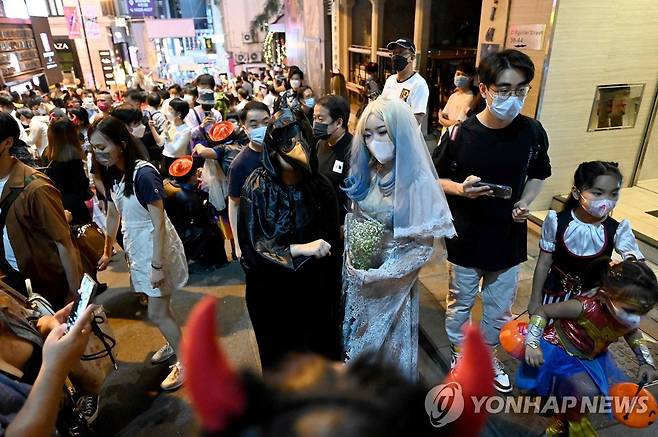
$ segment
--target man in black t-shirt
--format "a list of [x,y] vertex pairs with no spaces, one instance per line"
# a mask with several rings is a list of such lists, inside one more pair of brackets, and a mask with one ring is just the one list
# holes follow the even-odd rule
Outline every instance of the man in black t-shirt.
[[[511,317],[511,307],[516,295],[520,266],[527,258],[527,220],[530,205],[542,188],[543,181],[551,175],[547,135],[539,122],[520,114],[534,75],[534,65],[528,56],[516,50],[505,50],[485,58],[479,65],[480,91],[487,105],[483,111],[450,129],[444,134],[434,157],[442,187],[447,195],[458,237],[446,241],[450,266],[450,288],[447,300],[446,330],[453,346],[451,368],[456,364],[463,325],[468,322],[476,295],[481,287],[483,308],[481,329],[486,342],[493,348],[497,348],[500,329]],[[512,384],[499,360],[494,358],[495,386],[498,391],[511,392]],[[511,198],[501,198],[500,192],[486,183],[511,187]]]
[[343,189],[345,179],[349,173],[350,149],[353,136],[347,130],[350,111],[348,102],[344,97],[329,95],[319,99],[314,108],[313,117],[313,125],[314,137],[318,140],[317,149],[319,172],[330,180],[336,192],[339,203],[339,222],[342,226],[349,207],[349,200]]
[[229,200],[228,204],[229,214],[229,221],[235,244],[236,258],[241,259],[241,250],[239,244],[237,230],[237,224],[241,192],[246,181],[253,171],[261,165],[261,154],[263,149],[262,145],[265,137],[265,134],[270,118],[269,108],[261,102],[255,101],[251,101],[246,105],[240,116],[246,132],[250,138],[250,143],[235,158],[231,164],[229,171],[228,178]]

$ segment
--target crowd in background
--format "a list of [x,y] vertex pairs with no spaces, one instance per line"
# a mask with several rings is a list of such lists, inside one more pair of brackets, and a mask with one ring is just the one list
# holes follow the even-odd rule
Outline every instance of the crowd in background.
[[[150,357],[151,364],[173,363],[160,389],[173,390],[188,382],[205,431],[249,432],[256,425],[287,436],[306,420],[320,420],[329,435],[402,435],[431,435],[433,431],[414,409],[423,402],[418,380],[419,270],[442,250],[433,241],[445,238],[450,279],[445,328],[451,343],[451,378],[473,388],[474,394],[509,393],[514,386],[496,351],[518,289],[520,265],[527,259],[527,223],[531,205],[551,172],[548,137],[540,123],[520,113],[535,73],[531,58],[517,50],[505,50],[484,59],[478,66],[459,64],[454,79],[455,90],[438,118],[445,131],[432,157],[422,134],[430,88],[414,67],[416,48],[411,39],[401,38],[387,45],[395,72],[382,84],[376,76],[377,66],[368,63],[356,128],[349,132],[350,109],[344,75],[332,72],[330,94],[320,96],[306,84],[303,70],[294,66],[263,68],[232,76],[201,74],[191,83],[158,85],[137,74],[125,92],[56,86],[48,92],[29,88],[22,96],[0,88],[0,219],[3,281],[21,296],[32,297],[31,285],[47,300],[54,314],[28,322],[23,309],[0,312],[0,335],[19,338],[20,354],[8,354],[0,340],[0,394],[4,394],[0,423],[15,435],[36,435],[52,428],[56,391],[84,349],[96,317],[91,306],[65,336],[63,327],[84,272],[94,277],[109,266],[119,246],[127,256],[132,290],[142,295],[148,317],[165,338],[165,344]],[[656,279],[645,264],[627,222],[617,223],[609,215],[619,195],[621,176],[616,164],[597,161],[582,164],[575,176],[573,198],[564,213],[550,215],[542,232],[542,251],[530,306],[532,334],[527,337],[525,375],[517,376],[518,385],[550,394],[541,384],[554,377],[598,393],[609,375],[601,369],[595,382],[571,378],[589,357],[546,355],[546,361],[565,359],[533,373],[550,349],[540,338],[550,319],[590,317],[589,307],[621,321],[613,340],[624,334],[640,360],[642,376],[655,377],[655,365],[638,335],[639,318],[658,302]],[[185,344],[170,300],[192,273],[206,272],[238,260],[245,272],[246,302],[264,371],[273,371],[293,351],[319,354],[281,368],[271,387],[263,387],[247,374],[236,378],[214,341],[212,304],[202,304],[193,315]],[[99,386],[70,397],[84,423],[92,423],[98,412]],[[83,253],[79,235],[91,225],[102,235],[102,255],[92,261]],[[478,292],[483,298],[482,335],[465,330]],[[468,410],[452,432],[476,433],[484,417],[474,421]],[[593,262],[596,254],[611,254],[615,248],[625,259],[618,267]],[[310,388],[296,398],[291,368],[296,368]],[[570,308],[550,306],[573,295],[579,298]],[[560,422],[566,427],[583,426],[583,416]],[[27,407],[46,407],[41,417],[30,416]],[[604,293],[594,303],[585,284]],[[348,372],[333,368],[332,361],[346,361]],[[275,406],[262,404],[259,397],[265,390]],[[583,274],[594,265],[600,275],[593,279]],[[573,337],[594,337],[599,334],[582,331]],[[31,354],[43,350],[41,363]],[[564,374],[546,373],[562,366]],[[576,258],[578,270],[567,267]],[[216,384],[210,395],[205,384]]]

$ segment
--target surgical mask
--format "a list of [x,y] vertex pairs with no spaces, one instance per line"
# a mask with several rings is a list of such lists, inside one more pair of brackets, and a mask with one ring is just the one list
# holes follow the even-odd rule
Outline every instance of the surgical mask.
[[94,102],[93,98],[86,98],[83,100],[83,104],[82,107],[86,109],[93,109],[94,107]]
[[142,124],[139,125],[132,128],[132,133],[135,137],[140,138],[144,137],[146,126]]
[[104,112],[110,109],[110,104],[104,101],[99,101],[97,104],[98,109],[103,112]]
[[112,166],[116,163],[118,159],[113,156],[111,147],[102,151],[94,150],[94,155],[97,162],[101,165],[108,167]]
[[183,98],[183,100],[187,102],[190,106],[191,105],[194,103],[194,96],[192,95],[184,95]]
[[607,301],[610,303],[610,308],[615,318],[622,323],[627,326],[631,328],[638,328],[640,324],[641,316],[638,314],[634,314],[630,313],[623,309],[614,305],[614,303],[610,300]]
[[310,108],[314,107],[315,105],[315,99],[313,98],[309,98],[305,99],[305,105]]
[[405,69],[409,63],[408,59],[404,56],[400,55],[395,55],[392,57],[393,69],[398,72],[401,71]]
[[301,84],[301,80],[293,79],[295,80],[291,80],[290,83],[291,88],[295,90],[300,88]]
[[616,206],[617,200],[605,199],[590,200],[581,195],[580,198],[580,205],[590,214],[595,217],[602,218],[607,217]]
[[487,101],[487,105],[492,114],[502,121],[511,121],[519,115],[524,104],[525,97],[510,96],[505,98],[499,96],[493,95],[491,105]]
[[464,88],[469,84],[470,78],[471,77],[465,76],[455,76],[454,79],[454,83],[456,87],[460,88]]
[[328,131],[328,124],[317,121],[313,123],[313,134],[316,139],[323,140],[327,140],[331,135]]
[[394,158],[395,154],[395,146],[393,142],[389,140],[381,140],[373,139],[367,146],[370,152],[375,158],[379,163],[384,164],[388,163]]
[[267,128],[267,126],[261,126],[256,128],[255,128],[250,131],[250,139],[252,143],[259,145],[263,145]]

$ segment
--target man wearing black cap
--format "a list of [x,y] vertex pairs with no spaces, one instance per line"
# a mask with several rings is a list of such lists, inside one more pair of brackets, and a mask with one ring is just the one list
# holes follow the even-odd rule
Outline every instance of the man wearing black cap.
[[387,44],[387,49],[391,51],[391,56],[393,67],[397,74],[392,75],[387,79],[382,93],[382,97],[387,98],[399,98],[407,103],[411,108],[419,124],[421,124],[426,113],[429,94],[429,88],[425,80],[419,73],[414,70],[413,62],[416,57],[416,48],[413,42],[407,38],[400,38]]

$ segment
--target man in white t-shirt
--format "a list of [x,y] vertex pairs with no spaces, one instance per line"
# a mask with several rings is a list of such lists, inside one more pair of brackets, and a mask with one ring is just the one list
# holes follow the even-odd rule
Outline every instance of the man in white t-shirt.
[[385,98],[399,98],[409,104],[419,124],[421,124],[426,114],[429,94],[429,88],[426,81],[418,72],[414,70],[414,61],[416,57],[416,49],[414,44],[410,39],[404,38],[400,38],[395,41],[389,43],[387,47],[392,53],[391,57],[394,70],[398,73],[392,75],[387,79],[381,95]]

